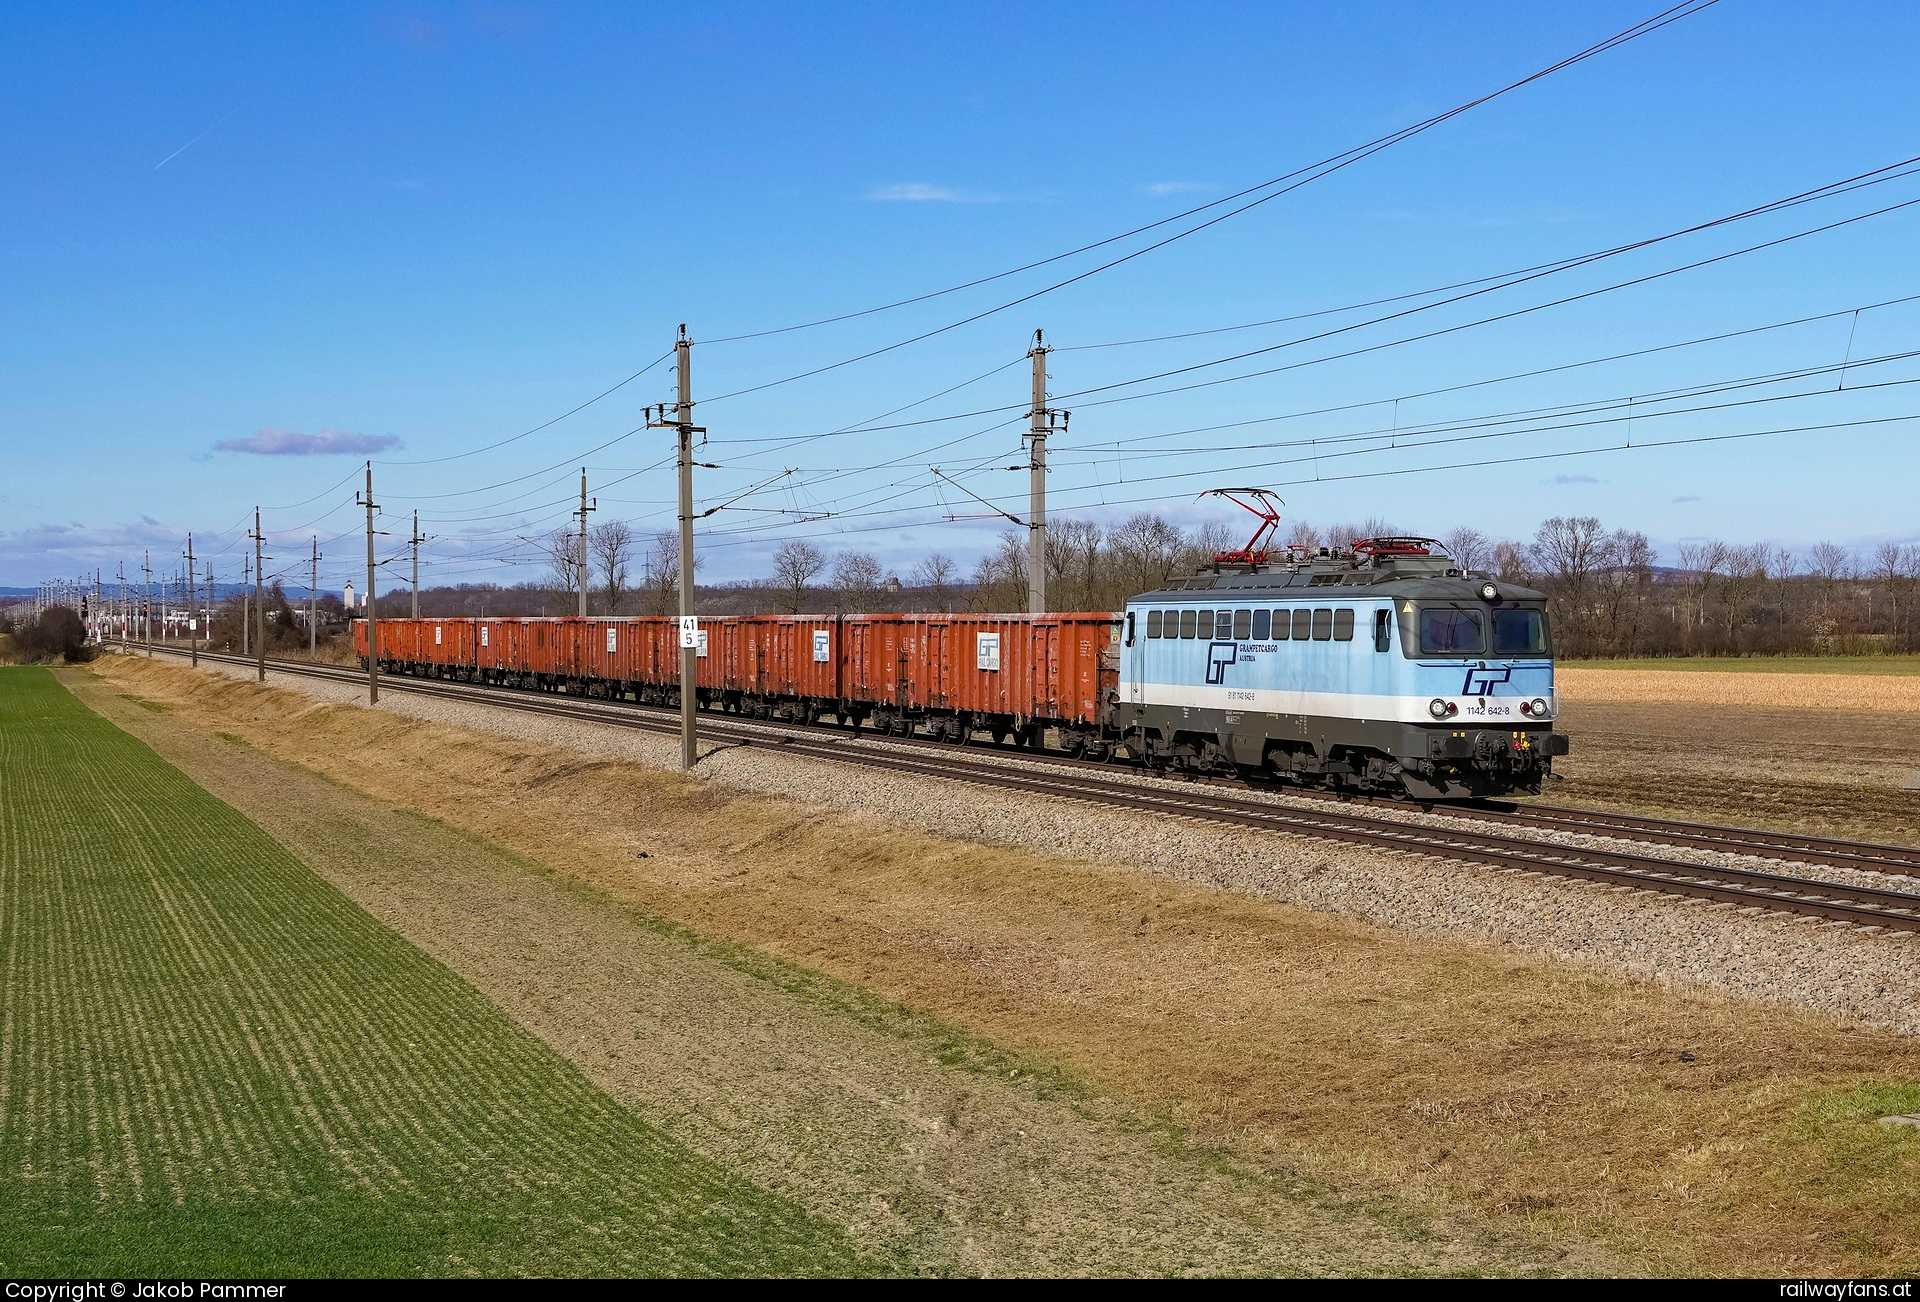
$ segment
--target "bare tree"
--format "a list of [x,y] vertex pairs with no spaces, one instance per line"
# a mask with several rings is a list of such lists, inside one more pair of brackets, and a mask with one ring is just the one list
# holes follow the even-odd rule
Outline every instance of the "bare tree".
[[949,608],[951,591],[957,570],[954,561],[943,553],[936,552],[926,556],[910,573],[912,585],[930,591],[936,609],[944,611]]
[[1537,579],[1531,560],[1529,548],[1524,544],[1503,539],[1492,544],[1490,559],[1491,570],[1501,581],[1530,587]]
[[1049,603],[1054,610],[1093,609],[1103,561],[1102,550],[1104,531],[1092,521],[1067,516],[1049,522],[1046,553]]
[[1894,638],[1899,639],[1904,632],[1908,603],[1903,600],[1911,564],[1917,549],[1898,543],[1884,542],[1875,550],[1872,569],[1873,578],[1885,589],[1888,599],[1888,626]]
[[589,534],[589,549],[600,570],[606,597],[606,611],[610,614],[619,614],[621,604],[628,591],[628,573],[634,545],[634,536],[631,527],[623,521],[609,520],[593,528]]
[[1751,607],[1764,589],[1767,577],[1770,550],[1765,543],[1724,547],[1720,574],[1719,591],[1726,649],[1733,652],[1741,649],[1740,631],[1751,623]]
[[1638,649],[1646,620],[1646,609],[1650,598],[1654,553],[1647,536],[1636,531],[1616,530],[1606,535],[1601,544],[1599,562],[1592,580],[1595,651],[1610,655],[1631,655]]
[[1336,547],[1350,547],[1354,541],[1372,538],[1402,536],[1407,532],[1391,522],[1381,517],[1370,517],[1361,523],[1330,526],[1326,531],[1328,545]]
[[1284,540],[1287,545],[1316,549],[1324,544],[1321,534],[1316,527],[1304,520],[1295,520],[1291,524]]
[[1494,541],[1477,529],[1462,526],[1451,530],[1442,537],[1441,542],[1447,551],[1464,571],[1482,570],[1491,557]]
[[1584,601],[1589,578],[1604,562],[1604,533],[1598,519],[1593,517],[1554,517],[1539,525],[1531,551],[1534,564],[1543,579],[1558,590],[1553,594],[1576,605]]
[[1724,564],[1727,549],[1725,543],[1710,539],[1682,543],[1678,550],[1678,563],[1683,573],[1682,584],[1685,605],[1682,611],[1682,647],[1689,652],[1696,649],[1696,630],[1704,630],[1707,623],[1707,608]]
[[[533,540],[541,550],[548,566],[546,578],[549,587],[568,597],[575,597],[579,592],[579,582],[581,557],[579,536],[574,530],[560,526]],[[569,606],[567,613],[573,613],[573,607]]]
[[855,611],[872,610],[883,581],[883,570],[878,560],[872,554],[861,552],[842,552],[835,558],[832,569],[832,581],[841,609]]
[[[678,530],[664,529],[654,533],[645,560],[643,580],[645,613],[656,615],[676,614],[678,610],[680,575],[680,550]],[[696,555],[695,565],[696,577],[703,560]]]
[[1239,550],[1246,542],[1246,533],[1236,533],[1235,528],[1222,519],[1211,519],[1201,523],[1185,535],[1178,568],[1192,570],[1211,563],[1214,557],[1226,552]]
[[826,557],[818,547],[803,539],[787,539],[773,555],[775,584],[782,590],[784,601],[790,613],[801,613],[807,587],[826,567]]
[[1181,561],[1185,543],[1178,530],[1158,515],[1142,511],[1107,530],[1106,541],[1111,570],[1108,603],[1116,596],[1131,595],[1161,587]]
[[1026,609],[1028,586],[1027,535],[1022,532],[1007,530],[998,537],[994,551],[982,557],[975,567],[970,604],[975,610],[994,611],[1013,611]]
[[1835,610],[1841,587],[1856,574],[1852,555],[1845,547],[1822,540],[1809,550],[1807,561],[1808,575],[1812,581],[1818,602],[1817,631],[1822,638],[1830,638],[1839,632],[1839,621]]

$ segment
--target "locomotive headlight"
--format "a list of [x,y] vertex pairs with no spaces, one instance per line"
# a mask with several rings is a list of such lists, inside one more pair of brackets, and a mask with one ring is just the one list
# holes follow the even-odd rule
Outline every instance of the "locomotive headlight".
[[1434,698],[1429,705],[1429,713],[1437,719],[1444,719],[1448,713],[1448,704],[1444,699]]
[[1549,710],[1548,704],[1544,699],[1536,698],[1531,703],[1531,713],[1536,717],[1544,718]]
[[1491,602],[1498,596],[1498,587],[1494,584],[1490,582],[1483,584],[1479,590],[1479,594],[1483,600]]

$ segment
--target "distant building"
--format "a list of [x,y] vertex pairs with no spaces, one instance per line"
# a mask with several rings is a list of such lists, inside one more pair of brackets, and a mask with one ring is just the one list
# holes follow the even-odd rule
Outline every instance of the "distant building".
[[345,584],[343,602],[348,612],[356,609],[356,597],[354,588],[350,580]]

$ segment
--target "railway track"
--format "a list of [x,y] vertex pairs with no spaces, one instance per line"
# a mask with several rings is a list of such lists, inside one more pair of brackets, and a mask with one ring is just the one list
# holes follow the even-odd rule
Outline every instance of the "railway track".
[[[1097,765],[1065,760],[1061,766],[1010,767],[914,753],[887,737],[884,745],[850,745],[848,735],[746,723],[709,715],[703,719],[702,733],[715,740],[881,770],[1139,812],[1149,812],[1555,876],[1898,931],[1920,931],[1920,893],[1719,865],[1701,865],[1634,852],[1570,846],[1460,827],[1428,825],[1353,811],[1374,802],[1407,811],[1407,802],[1327,799],[1320,809],[1243,800],[1200,786],[1151,786],[1096,775]],[[1848,858],[1841,866],[1920,875],[1920,852],[1825,839],[1608,814],[1576,810],[1523,810],[1467,806],[1463,816],[1641,841],[1640,825],[1680,843],[1776,859],[1828,855]],[[532,714],[598,722],[663,735],[679,735],[678,714],[581,697],[549,696],[401,676],[383,677],[386,690],[472,701]],[[334,681],[360,681],[356,670],[276,660],[275,671]],[[245,665],[253,662],[225,655],[207,658]],[[929,749],[951,752],[952,747],[927,742]]]

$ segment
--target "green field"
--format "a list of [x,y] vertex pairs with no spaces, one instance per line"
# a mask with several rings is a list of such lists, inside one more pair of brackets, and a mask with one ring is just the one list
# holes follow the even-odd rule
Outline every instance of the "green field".
[[1679,657],[1597,660],[1562,660],[1560,666],[1566,668],[1612,670],[1874,675],[1920,675],[1920,655],[1882,655],[1878,656],[1830,656]]
[[841,1230],[690,1152],[618,1104],[455,975],[367,915],[242,816],[78,702],[44,669],[0,669],[0,1275],[16,1277],[433,1274],[864,1274],[896,1266],[859,1256]]

